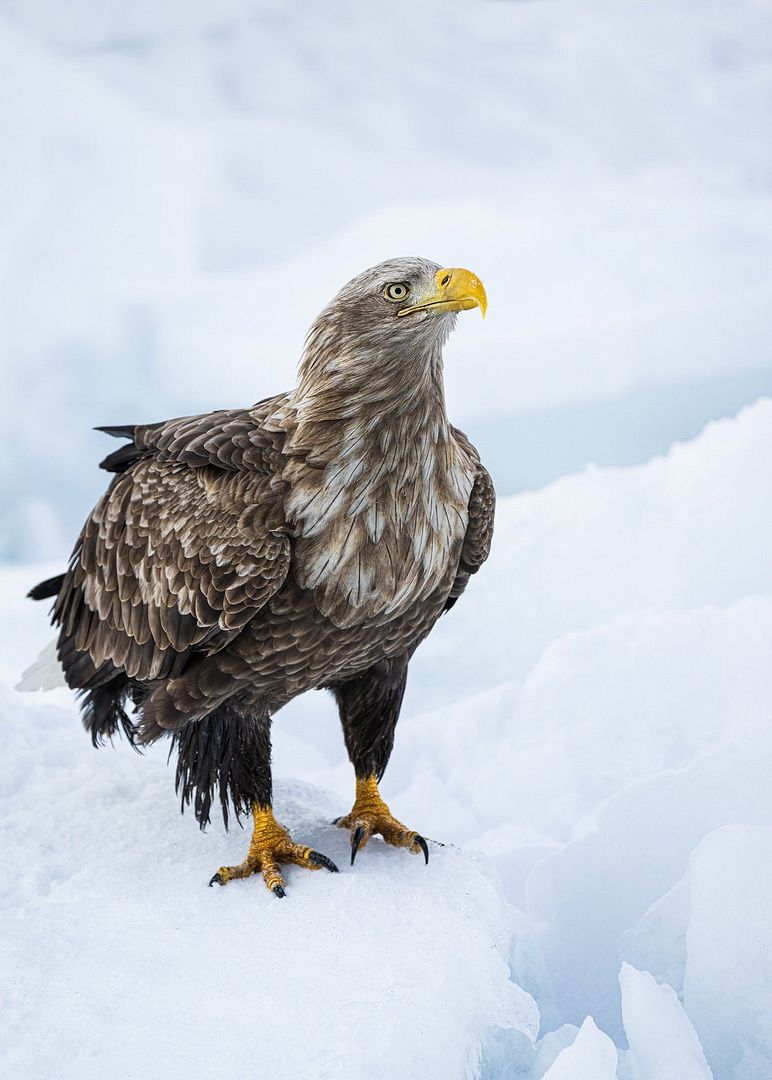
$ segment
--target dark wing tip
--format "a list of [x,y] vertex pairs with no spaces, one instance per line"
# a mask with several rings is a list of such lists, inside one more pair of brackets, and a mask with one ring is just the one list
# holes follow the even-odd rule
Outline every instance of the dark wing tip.
[[126,471],[129,467],[145,456],[146,452],[137,448],[133,442],[123,446],[108,455],[100,462],[99,467],[107,472],[120,473]]
[[93,429],[117,438],[122,438],[133,439],[137,425],[107,425],[105,426],[98,426]]
[[105,433],[113,437],[129,439],[130,443],[109,454],[100,462],[100,467],[106,471],[116,473],[124,472],[145,455],[146,451],[137,447],[135,441],[137,425],[107,425],[97,427],[93,430]]
[[33,600],[37,601],[57,596],[63,583],[65,575],[61,574],[41,582],[28,591],[27,597]]

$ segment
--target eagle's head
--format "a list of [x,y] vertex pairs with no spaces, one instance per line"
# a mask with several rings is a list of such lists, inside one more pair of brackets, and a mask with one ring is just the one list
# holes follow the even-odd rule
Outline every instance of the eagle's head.
[[343,287],[321,315],[321,319],[335,321],[364,338],[377,339],[381,345],[391,342],[407,343],[418,338],[445,337],[454,324],[456,312],[479,307],[484,317],[487,307],[487,299],[483,285],[475,274],[463,268],[444,268],[429,260],[417,257],[403,257],[385,261],[359,274]]
[[387,326],[394,332],[411,331],[416,325],[424,326],[436,316],[479,307],[484,317],[487,307],[487,299],[482,283],[475,274],[463,268],[443,268],[427,259],[415,257],[404,257],[385,261],[357,275],[340,290],[330,306],[375,323]]
[[461,268],[444,268],[429,260],[417,257],[403,257],[385,261],[359,274],[345,285],[319,315],[309,331],[301,365],[301,375],[310,376],[354,374],[369,369],[370,374],[396,367],[404,371],[411,358],[417,363],[408,366],[422,368],[421,358],[436,357],[455,324],[457,312],[477,307],[485,315],[487,304],[485,289],[476,274]]

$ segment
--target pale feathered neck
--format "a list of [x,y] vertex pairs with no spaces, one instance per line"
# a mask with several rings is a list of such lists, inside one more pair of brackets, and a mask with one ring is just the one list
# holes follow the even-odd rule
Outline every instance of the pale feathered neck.
[[350,340],[332,318],[314,324],[309,333],[299,367],[297,387],[289,395],[290,442],[293,448],[318,452],[327,459],[342,447],[351,452],[355,439],[364,453],[380,445],[383,450],[395,448],[395,442],[407,450],[427,442],[441,445],[447,441],[449,432],[444,390],[442,348],[452,324],[448,324],[440,336],[431,325],[423,335],[417,334],[404,346],[387,348],[377,338],[369,345],[353,333]]

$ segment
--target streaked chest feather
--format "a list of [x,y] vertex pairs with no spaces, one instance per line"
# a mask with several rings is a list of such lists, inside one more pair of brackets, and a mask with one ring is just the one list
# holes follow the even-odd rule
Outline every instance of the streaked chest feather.
[[339,626],[393,618],[453,581],[468,520],[468,503],[474,477],[473,465],[447,429],[440,432],[430,429],[411,437],[389,430],[368,433],[364,425],[351,422],[333,459],[320,469],[294,463],[290,468],[290,491],[286,506],[287,517],[294,527],[293,566],[299,585],[313,591],[318,608]]

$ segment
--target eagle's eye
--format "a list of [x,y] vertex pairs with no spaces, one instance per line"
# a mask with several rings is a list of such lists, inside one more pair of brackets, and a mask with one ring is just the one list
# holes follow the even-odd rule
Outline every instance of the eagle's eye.
[[407,297],[410,291],[410,286],[406,283],[401,282],[397,283],[392,283],[387,285],[384,290],[384,295],[386,299],[397,301],[402,301]]

